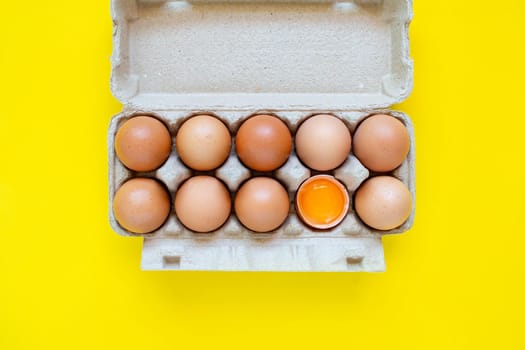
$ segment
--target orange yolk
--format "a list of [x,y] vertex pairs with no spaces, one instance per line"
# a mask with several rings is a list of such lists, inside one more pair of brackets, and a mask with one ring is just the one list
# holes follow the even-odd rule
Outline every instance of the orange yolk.
[[327,225],[339,219],[344,213],[347,199],[341,187],[332,180],[321,178],[306,183],[299,189],[297,201],[300,213],[306,222],[312,225]]

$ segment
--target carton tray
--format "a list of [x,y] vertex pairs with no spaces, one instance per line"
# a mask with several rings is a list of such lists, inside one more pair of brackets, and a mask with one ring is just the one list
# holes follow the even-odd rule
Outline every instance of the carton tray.
[[[376,113],[389,113],[407,125],[411,139],[410,153],[404,163],[391,174],[406,183],[415,199],[415,149],[413,128],[409,117],[403,113],[384,109],[408,97],[412,87],[412,62],[409,56],[408,25],[412,16],[412,1],[402,0],[335,2],[250,2],[113,0],[112,13],[115,25],[111,84],[113,93],[124,105],[124,111],[112,119],[108,135],[110,220],[113,228],[118,234],[144,237],[142,269],[309,271],[381,271],[385,268],[381,239],[384,234],[405,232],[412,226],[414,210],[407,222],[397,229],[386,232],[371,230],[360,221],[352,210],[340,225],[329,231],[310,230],[299,221],[292,206],[289,217],[279,229],[269,234],[255,234],[243,227],[233,215],[220,230],[207,234],[196,234],[184,228],[172,212],[167,222],[154,233],[143,235],[131,234],[118,225],[111,210],[114,193],[125,180],[136,175],[154,177],[164,182],[174,198],[177,187],[193,173],[178,160],[175,148],[167,162],[155,172],[140,174],[129,171],[117,159],[113,149],[115,133],[121,123],[136,114],[150,114],[164,121],[173,135],[186,118],[199,113],[213,114],[223,120],[234,134],[243,120],[254,114],[267,113],[279,116],[294,132],[302,120],[317,113],[331,113],[343,119],[352,132],[361,119]],[[272,174],[287,186],[292,203],[298,185],[312,173],[299,162],[294,152],[286,164]],[[371,174],[351,155],[341,167],[330,173],[346,184],[351,194]],[[228,161],[213,174],[225,182],[233,194],[241,182],[254,174],[242,166],[233,152]]]

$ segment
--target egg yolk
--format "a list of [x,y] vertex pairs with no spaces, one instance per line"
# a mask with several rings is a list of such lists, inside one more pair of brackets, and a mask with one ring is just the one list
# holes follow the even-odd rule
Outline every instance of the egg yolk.
[[345,214],[345,210],[348,200],[340,186],[329,179],[321,178],[305,182],[299,190],[297,200],[299,213],[307,223],[313,226],[324,226],[333,223]]

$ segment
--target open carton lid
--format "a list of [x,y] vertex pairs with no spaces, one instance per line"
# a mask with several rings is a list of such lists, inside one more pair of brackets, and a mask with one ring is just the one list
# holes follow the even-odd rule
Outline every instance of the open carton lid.
[[413,65],[409,55],[408,26],[412,17],[412,0],[360,0],[337,2],[324,0],[286,1],[231,1],[209,0],[177,1],[147,0],[112,0],[112,13],[114,24],[111,89],[116,98],[130,108],[145,110],[166,110],[173,109],[206,110],[332,110],[384,108],[404,100],[411,91],[413,83]]

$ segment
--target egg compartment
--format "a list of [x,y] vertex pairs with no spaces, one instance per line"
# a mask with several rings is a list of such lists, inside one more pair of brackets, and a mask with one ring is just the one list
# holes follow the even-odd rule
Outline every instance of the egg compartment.
[[[385,234],[404,232],[412,226],[413,215],[399,228],[385,232],[372,230],[362,223],[352,209],[342,223],[330,230],[314,230],[304,225],[294,213],[295,190],[312,172],[304,166],[293,152],[286,164],[270,174],[288,187],[291,213],[280,229],[268,234],[258,234],[245,229],[233,214],[218,231],[206,234],[197,234],[183,227],[172,212],[165,224],[155,232],[143,235],[131,234],[120,227],[113,216],[112,205],[114,193],[123,182],[134,176],[155,177],[167,186],[173,199],[179,185],[195,173],[179,161],[175,148],[163,167],[148,173],[134,173],[125,168],[116,157],[113,147],[115,133],[121,123],[134,115],[143,114],[155,116],[167,124],[173,136],[186,118],[196,114],[212,114],[223,120],[234,134],[244,120],[255,114],[273,114],[285,121],[294,135],[299,124],[311,115],[323,113],[336,115],[345,121],[352,133],[360,120],[371,114],[386,112],[403,121],[409,130],[411,141],[410,153],[404,163],[392,173],[406,184],[414,197],[414,146],[412,125],[406,114],[383,109],[405,99],[412,89],[412,62],[409,56],[408,26],[412,17],[411,0],[297,1],[214,1],[111,0],[114,25],[111,87],[113,93],[124,105],[124,111],[112,119],[108,134],[110,223],[115,231],[123,235],[144,237],[142,269],[313,271],[384,271],[384,261],[381,238]],[[244,167],[231,149],[232,153],[222,166],[212,173],[228,185],[232,195],[240,183],[257,174]],[[352,154],[338,170],[328,172],[346,184],[352,198],[356,187],[370,174]]]
[[[111,123],[108,144],[110,159],[110,203],[112,203],[115,192],[124,182],[133,177],[153,177],[164,183],[169,190],[171,198],[175,198],[177,189],[184,181],[193,176],[204,174],[217,177],[227,185],[233,199],[237,190],[243,182],[255,176],[267,176],[274,177],[286,187],[289,193],[290,213],[283,225],[271,233],[255,233],[244,227],[238,220],[233,213],[221,228],[211,233],[197,233],[183,227],[172,210],[166,223],[153,233],[145,234],[134,234],[123,229],[116,221],[110,205],[110,221],[114,230],[122,235],[146,237],[146,242],[153,240],[173,240],[187,244],[221,246],[220,242],[247,247],[268,245],[275,246],[294,244],[299,241],[303,244],[309,240],[352,239],[379,240],[385,234],[399,233],[408,230],[413,223],[414,209],[408,220],[401,226],[393,230],[385,231],[374,230],[363,224],[354,211],[352,203],[345,219],[337,226],[328,230],[316,230],[305,225],[296,215],[294,201],[297,189],[301,183],[309,177],[318,174],[331,174],[346,185],[351,199],[359,185],[369,177],[369,172],[351,152],[341,167],[334,170],[323,172],[311,170],[301,163],[293,149],[289,159],[283,166],[271,173],[262,173],[253,171],[243,166],[236,155],[233,142],[236,131],[247,118],[257,114],[271,114],[277,116],[288,125],[293,135],[302,122],[313,115],[328,112],[324,111],[311,112],[295,111],[256,111],[248,113],[236,111],[206,112],[169,111],[163,112],[128,111],[114,117]],[[150,115],[164,122],[174,137],[179,127],[189,118],[199,114],[213,115],[222,120],[229,128],[233,138],[231,152],[225,163],[216,170],[207,172],[194,171],[183,164],[177,156],[174,141],[171,155],[165,163],[156,171],[144,173],[135,172],[128,169],[119,161],[113,149],[116,132],[122,123],[136,115]],[[353,134],[358,124],[368,116],[379,113],[389,114],[397,118],[406,126],[410,136],[411,144],[409,153],[402,165],[389,174],[403,181],[410,190],[414,199],[414,162],[415,154],[413,128],[409,118],[404,113],[388,110],[333,112],[329,113],[342,119]]]

